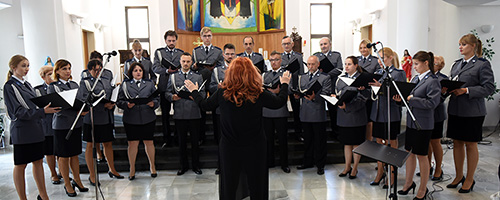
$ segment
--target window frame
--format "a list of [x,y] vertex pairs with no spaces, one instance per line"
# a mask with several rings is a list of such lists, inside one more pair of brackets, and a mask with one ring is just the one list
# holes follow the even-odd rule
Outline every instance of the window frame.
[[[325,37],[330,38],[328,39],[332,40],[332,3],[310,3],[310,42],[311,41],[314,39],[319,39]],[[314,34],[311,32],[312,30],[312,25],[311,21],[313,20],[312,17],[312,6],[319,6],[317,5],[329,6],[329,21],[330,19],[329,28],[329,34]],[[317,52],[311,52],[310,51],[311,55]],[[315,45],[311,42],[311,46],[313,45]],[[310,48],[311,50],[314,48]]]
[[[147,50],[149,54],[150,52],[151,45],[150,38],[150,34],[149,15],[149,10],[148,6],[126,6],[125,9],[125,13],[126,33],[126,42],[127,50],[131,50],[131,48],[129,44],[133,42],[134,40],[135,39],[139,40],[140,43],[147,42],[148,44],[148,48]],[[129,30],[128,13],[129,9],[146,9],[147,16],[148,32],[148,36],[147,38],[130,38],[129,35]]]

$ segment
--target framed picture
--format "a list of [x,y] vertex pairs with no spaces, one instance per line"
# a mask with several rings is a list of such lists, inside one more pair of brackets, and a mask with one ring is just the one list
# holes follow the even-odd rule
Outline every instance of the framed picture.
[[285,24],[284,0],[259,0],[259,32],[275,31],[279,30],[280,31],[284,30]]
[[211,28],[212,32],[216,33],[219,32],[257,32],[257,0],[202,0],[204,1],[203,5],[204,9],[203,10],[204,26],[207,26]]
[[173,0],[174,4],[174,18],[176,30],[179,32],[200,32],[202,25],[202,20],[201,16],[202,16],[201,10],[202,4],[201,0]]

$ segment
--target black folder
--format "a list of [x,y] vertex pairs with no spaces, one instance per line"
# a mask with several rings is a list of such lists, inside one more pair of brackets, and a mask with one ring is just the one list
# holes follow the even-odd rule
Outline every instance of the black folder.
[[45,95],[39,97],[31,98],[30,100],[36,105],[40,108],[43,108],[50,103],[51,103],[50,107],[61,107],[62,111],[63,110],[67,109],[80,110],[84,103],[81,101],[75,98],[75,100],[72,107],[70,103],[69,103],[57,93],[53,93]]
[[369,84],[367,83],[371,82],[374,82],[373,79],[378,80],[382,77],[382,75],[376,74],[371,74],[366,72],[362,72],[355,80],[350,86],[356,87],[360,87],[363,86],[366,88],[368,88]]
[[445,87],[449,89],[446,90],[449,92],[456,89],[461,88],[465,83],[466,82],[459,81],[445,80],[441,80],[440,83],[441,83],[441,87]]
[[342,94],[341,95],[339,99],[338,97],[338,101],[336,105],[342,105],[344,103],[348,103],[350,102],[357,96],[358,92],[357,90],[347,90]]
[[[403,96],[402,99],[403,97],[406,101],[407,98],[410,94],[417,84],[405,82],[395,81],[400,91]],[[398,94],[395,87],[391,83],[390,92],[391,97]],[[384,81],[384,84],[380,87],[382,87],[379,91],[379,95],[386,95],[385,92],[386,88],[386,84]]]
[[160,94],[160,91],[158,90],[154,90],[156,91],[152,93],[149,97],[145,98],[140,98],[128,99],[126,100],[130,103],[139,104],[146,104],[151,101],[155,98]]
[[264,88],[276,89],[278,86],[279,85],[282,83],[278,80],[279,81],[274,82],[276,83],[263,84]]
[[299,63],[298,59],[295,59],[295,60],[288,64],[285,68],[287,70],[291,72],[289,73],[294,73],[300,69],[300,65],[303,63]]
[[193,94],[192,93],[187,91],[182,90],[178,92],[177,95],[178,96],[184,99],[192,99],[189,97]]
[[173,70],[179,69],[180,67],[180,65],[177,66],[173,64],[173,63],[168,60],[164,58],[163,57],[161,63],[163,67],[172,69]]
[[329,72],[335,68],[328,58],[325,56],[320,62],[319,69],[322,69],[324,73],[328,73]]
[[297,93],[301,96],[305,96],[312,95],[312,94],[314,90],[315,95],[320,95],[318,94],[322,87],[320,83],[317,81],[315,81],[313,85],[306,90],[305,91],[301,91],[297,90],[295,91],[291,90],[296,93]]
[[212,67],[215,65],[215,62],[209,62],[206,60],[202,60],[204,61],[198,61],[196,64],[199,69],[201,68]]
[[257,69],[259,69],[261,74],[267,70],[264,69],[265,65],[263,58],[262,60],[256,63],[253,63],[256,68],[257,66]]

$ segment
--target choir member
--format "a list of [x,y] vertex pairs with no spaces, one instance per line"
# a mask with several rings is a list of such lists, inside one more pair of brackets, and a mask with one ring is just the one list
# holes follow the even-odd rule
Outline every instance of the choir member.
[[[367,39],[365,39],[360,42],[359,49],[360,54],[361,52],[361,56],[358,56],[358,64],[362,67],[363,71],[373,74],[378,67],[378,59],[376,56],[372,56],[372,47],[368,48],[367,45],[371,43],[371,41]],[[366,102],[367,114],[368,120],[366,132],[366,139],[370,141],[374,140],[373,139],[372,135],[373,121],[370,119],[373,102],[372,98],[368,98]],[[371,87],[366,89],[371,90]]]
[[144,68],[144,79],[147,79],[152,81],[156,84],[157,77],[154,71],[153,72],[153,67],[152,63],[149,59],[142,56],[144,51],[141,44],[136,38],[133,42],[132,47],[132,52],[134,56],[133,58],[126,61],[125,60],[124,67],[124,76],[128,79],[133,79],[133,77],[128,76],[128,72],[130,67],[133,63],[137,62],[141,63]]
[[[236,55],[238,57],[246,57],[252,60],[252,62],[254,65],[264,60],[263,55],[257,52],[254,52],[254,49],[253,51],[255,45],[254,40],[252,36],[245,36],[243,40],[243,44],[245,51]],[[260,66],[255,66],[259,69],[260,73],[267,71],[266,65],[262,65],[261,69]]]

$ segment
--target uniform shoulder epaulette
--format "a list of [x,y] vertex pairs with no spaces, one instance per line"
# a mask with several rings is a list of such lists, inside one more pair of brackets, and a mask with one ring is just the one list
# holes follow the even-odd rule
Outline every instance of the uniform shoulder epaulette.
[[196,50],[202,48],[201,44],[200,46],[195,47],[194,50]]
[[[60,81],[55,81],[49,84],[50,85],[55,85]],[[38,87],[38,86],[37,85],[37,87]],[[35,86],[35,88],[36,88],[36,87]]]
[[479,58],[477,59],[484,62],[489,61],[483,57],[479,57],[481,58]]
[[43,87],[43,84],[39,85],[38,85],[33,88],[35,89],[39,89]]
[[81,80],[91,80],[94,78],[91,76],[86,76],[88,77],[85,77]]
[[240,53],[235,56],[240,57],[244,55],[244,51],[243,53]]
[[312,55],[321,55],[321,52],[316,52]]
[[141,79],[147,82],[154,82],[150,79]]
[[332,53],[337,54],[339,54],[340,56],[341,53],[337,51],[332,51]]
[[222,51],[222,49],[216,46],[213,46],[214,48]]
[[177,50],[182,53],[183,53],[185,52],[181,49],[175,48]]
[[303,55],[303,54],[299,52],[295,52],[295,51],[293,52],[299,55]]
[[150,57],[142,57],[145,59],[149,61],[151,61]]
[[166,49],[165,47],[159,47],[161,48],[157,48],[156,51],[160,51]]
[[254,54],[262,56],[263,55],[257,52],[254,52]]
[[458,62],[464,60],[461,58],[457,59],[453,62]]
[[373,59],[378,59],[378,57],[376,56],[372,56]]
[[135,58],[132,58],[125,61],[126,62],[130,62]]

